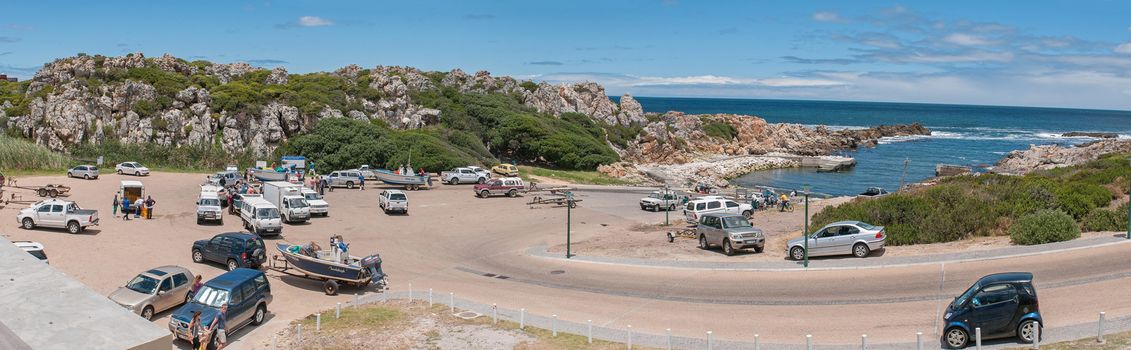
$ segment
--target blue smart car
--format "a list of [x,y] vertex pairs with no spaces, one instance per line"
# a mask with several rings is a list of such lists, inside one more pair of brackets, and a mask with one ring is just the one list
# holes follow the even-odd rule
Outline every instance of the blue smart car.
[[975,334],[975,329],[980,328],[983,339],[1000,338],[1017,336],[1022,343],[1032,343],[1038,330],[1043,324],[1036,293],[1032,283],[1033,274],[1026,272],[1012,272],[988,275],[980,279],[951,303],[947,309],[944,318],[943,345],[948,348],[965,348]]

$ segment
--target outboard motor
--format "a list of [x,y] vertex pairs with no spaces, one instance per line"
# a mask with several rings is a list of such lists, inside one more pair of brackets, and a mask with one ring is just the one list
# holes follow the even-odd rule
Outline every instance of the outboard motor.
[[379,254],[372,254],[374,255],[367,256],[361,259],[360,265],[365,268],[369,271],[372,277],[372,281],[375,283],[382,283],[386,276],[381,267],[382,260]]

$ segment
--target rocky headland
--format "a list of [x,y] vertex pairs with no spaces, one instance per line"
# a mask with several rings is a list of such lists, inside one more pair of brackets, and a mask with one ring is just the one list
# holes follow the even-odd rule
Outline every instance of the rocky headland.
[[[290,74],[283,68],[265,69],[242,63],[221,64],[202,61],[191,62],[171,56],[149,57],[139,53],[116,57],[82,55],[59,59],[45,65],[22,89],[19,95],[0,95],[0,125],[10,135],[18,135],[64,154],[81,145],[97,145],[112,141],[123,144],[156,144],[166,147],[215,146],[230,154],[266,156],[290,139],[310,132],[320,119],[343,118],[379,122],[395,130],[454,127],[443,123],[443,112],[419,102],[419,95],[441,90],[467,94],[503,95],[520,102],[524,109],[555,116],[579,112],[593,121],[608,145],[620,157],[620,162],[600,166],[598,170],[613,176],[681,186],[701,182],[724,185],[726,179],[759,169],[798,166],[797,156],[826,156],[840,150],[874,146],[884,137],[931,134],[919,124],[872,127],[858,130],[833,130],[823,127],[770,123],[756,116],[724,114],[645,113],[640,103],[627,93],[616,103],[607,96],[603,86],[590,82],[554,84],[525,81],[481,71],[472,74],[456,69],[446,72],[424,71],[410,67],[382,66],[367,68],[351,65],[326,73]],[[325,84],[324,90],[309,89],[309,84]],[[321,94],[309,98],[310,91]]]
[[1110,153],[1131,152],[1131,140],[1111,139],[1106,139],[1073,146],[1063,146],[1055,144],[1047,145],[1031,145],[1029,149],[1011,151],[990,170],[994,172],[1019,175],[1038,170],[1044,170],[1081,164],[1098,159],[1102,156]]

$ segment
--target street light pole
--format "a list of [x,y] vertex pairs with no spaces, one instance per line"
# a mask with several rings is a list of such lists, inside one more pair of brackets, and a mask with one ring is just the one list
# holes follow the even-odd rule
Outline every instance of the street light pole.
[[567,198],[566,207],[567,205],[567,248],[566,257],[567,259],[571,258],[571,209],[573,205],[573,196],[571,191],[566,192]]
[[[1126,239],[1131,239],[1131,181],[1129,181],[1129,199],[1128,220],[1128,231],[1126,237]],[[1129,164],[1130,167],[1131,165],[1131,157],[1128,158]]]
[[804,220],[804,246],[805,244],[804,253],[804,267],[807,268],[809,264],[808,258],[809,224],[809,196],[810,186],[806,183],[803,187],[803,191],[805,199]]

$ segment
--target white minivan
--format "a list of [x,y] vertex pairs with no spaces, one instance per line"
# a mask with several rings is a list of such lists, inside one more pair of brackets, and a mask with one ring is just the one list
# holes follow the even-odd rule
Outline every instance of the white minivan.
[[241,202],[240,215],[246,229],[253,233],[261,235],[266,234],[277,235],[281,233],[282,227],[282,222],[278,208],[273,204],[261,197],[247,197]]
[[705,214],[717,213],[740,214],[747,218],[751,216],[754,208],[749,204],[739,203],[729,199],[719,196],[709,196],[698,198],[687,203],[684,209],[685,219],[688,224],[696,224],[701,217]]

